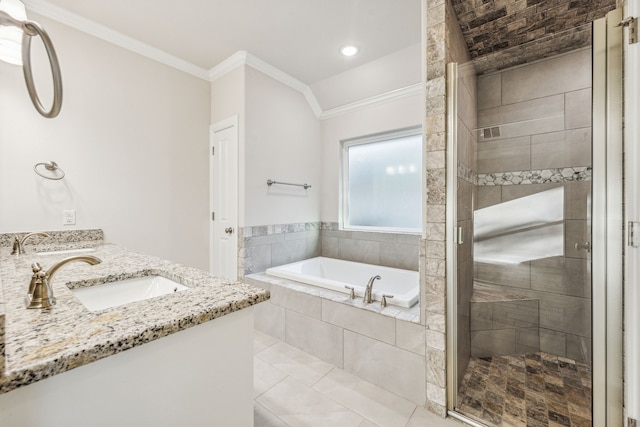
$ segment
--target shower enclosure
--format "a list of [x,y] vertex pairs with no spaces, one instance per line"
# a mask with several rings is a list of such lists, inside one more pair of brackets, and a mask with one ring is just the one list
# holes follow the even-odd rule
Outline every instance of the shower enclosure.
[[[498,426],[604,426],[620,415],[607,410],[606,400],[614,399],[607,386],[608,376],[618,375],[607,368],[605,347],[618,345],[619,334],[613,327],[618,302],[620,282],[615,264],[604,265],[608,251],[617,249],[611,218],[615,218],[617,159],[621,149],[614,133],[600,125],[602,116],[615,121],[615,109],[605,102],[607,114],[599,110],[602,97],[601,76],[612,78],[610,65],[599,65],[602,50],[615,43],[606,30],[619,17],[612,11],[608,21],[594,24],[594,45],[563,52],[534,62],[478,74],[476,64],[462,60],[448,65],[448,137],[447,188],[449,323],[448,364],[449,410],[481,425]],[[591,37],[591,24],[573,32]],[[519,50],[534,49],[527,45],[514,48],[510,56],[517,59]],[[606,91],[617,91],[615,84],[603,83]],[[608,358],[619,369],[615,351]],[[616,281],[619,286],[599,285]],[[605,242],[615,242],[608,249]]]

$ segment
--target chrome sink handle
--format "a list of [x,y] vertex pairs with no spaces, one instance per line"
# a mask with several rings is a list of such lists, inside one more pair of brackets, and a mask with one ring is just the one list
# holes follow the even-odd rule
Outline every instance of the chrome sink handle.
[[85,262],[91,265],[95,265],[102,262],[98,257],[87,255],[79,255],[66,258],[53,265],[48,271],[44,272],[40,264],[36,262],[32,264],[32,269],[33,273],[29,289],[29,293],[27,296],[26,305],[28,309],[35,308],[48,308],[57,303],[51,285],[51,281],[56,272],[64,265],[71,262],[80,261]]
[[18,239],[16,236],[13,243],[13,249],[11,253],[13,255],[19,255],[25,253],[24,246],[23,246],[28,239],[34,236],[51,237],[47,233],[41,232],[34,232],[26,234],[22,239]]
[[394,295],[388,294],[383,294],[381,300],[381,307],[386,307],[387,305],[387,299],[394,298]]
[[344,285],[345,288],[350,290],[350,299],[355,299],[356,297],[355,291],[354,287],[348,285]]

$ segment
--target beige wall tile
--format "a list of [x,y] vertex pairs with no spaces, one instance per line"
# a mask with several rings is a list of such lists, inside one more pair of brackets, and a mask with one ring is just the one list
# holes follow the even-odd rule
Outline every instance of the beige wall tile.
[[321,318],[321,298],[279,286],[271,286],[271,297],[270,302],[273,304],[319,319]]
[[527,136],[518,138],[507,139],[489,142],[483,142],[478,144],[478,158],[477,163],[478,169],[478,173],[486,173],[527,170],[531,170],[531,164],[530,137]]
[[477,188],[476,209],[480,209],[498,204],[501,202],[502,186],[482,186]]
[[479,110],[501,106],[502,104],[501,74],[499,73],[479,77],[477,81],[477,105]]
[[592,92],[591,88],[587,88],[581,90],[565,93],[565,129],[571,129],[587,127],[591,127],[592,105],[591,96]]
[[[514,104],[491,108],[478,111],[478,127],[482,128],[490,126],[503,125],[531,121],[540,121],[541,119],[559,116],[564,116],[564,94],[560,94],[542,98],[527,100]],[[563,120],[561,129],[565,127]],[[530,132],[534,134],[539,132]]]
[[376,340],[359,335],[349,331],[344,331],[344,369],[359,376],[367,381],[385,388],[421,406],[426,402],[425,383],[425,357],[408,351],[402,350]]
[[502,73],[502,95],[503,105],[565,92],[587,88],[591,86],[591,49],[585,49],[573,53],[552,58],[548,60],[532,64],[526,67],[519,67]]
[[559,168],[591,165],[591,128],[583,128],[579,129],[535,135],[531,136],[531,169],[538,169]]
[[343,342],[342,329],[336,326],[331,325],[323,321],[289,311],[286,311],[286,342],[302,350],[338,367],[343,368]]
[[370,337],[390,344],[395,345],[396,339],[395,331],[396,331],[395,319],[391,317],[386,316],[360,309],[347,305],[327,300],[322,300],[322,320],[341,327]]
[[396,346],[402,349],[425,356],[425,347],[426,343],[425,338],[425,330],[424,326],[415,323],[398,320],[396,320]]
[[263,303],[256,305],[254,312],[254,327],[258,330],[274,337],[282,341],[285,341],[285,309],[277,306],[268,301]]

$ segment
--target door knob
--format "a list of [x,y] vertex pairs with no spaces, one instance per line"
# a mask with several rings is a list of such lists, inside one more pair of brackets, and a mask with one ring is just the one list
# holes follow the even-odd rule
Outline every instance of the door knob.
[[233,232],[233,228],[232,227],[228,227],[224,229],[225,233],[230,234],[234,233]]
[[575,243],[575,245],[574,246],[576,250],[584,250],[587,252],[591,252],[591,244],[590,242],[587,242],[583,243]]

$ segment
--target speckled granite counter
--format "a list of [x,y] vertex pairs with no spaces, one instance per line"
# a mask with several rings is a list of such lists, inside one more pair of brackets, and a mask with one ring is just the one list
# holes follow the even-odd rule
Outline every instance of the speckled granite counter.
[[[46,310],[26,310],[24,301],[31,276],[31,263],[37,261],[46,269],[61,259],[75,254],[38,255],[32,252],[18,256],[11,256],[4,246],[0,255],[0,290],[4,289],[5,335],[5,368],[0,377],[0,393],[6,392],[190,327],[256,304],[269,298],[269,292],[248,285],[213,277],[206,272],[94,240],[86,242],[74,242],[73,247],[90,246],[96,248],[90,254],[100,258],[103,263],[93,266],[82,263],[70,263],[59,270],[51,282],[58,305]],[[91,313],[73,295],[68,287],[86,286],[148,275],[160,275],[183,284],[192,289]],[[58,245],[49,249],[64,249],[68,246]]]

